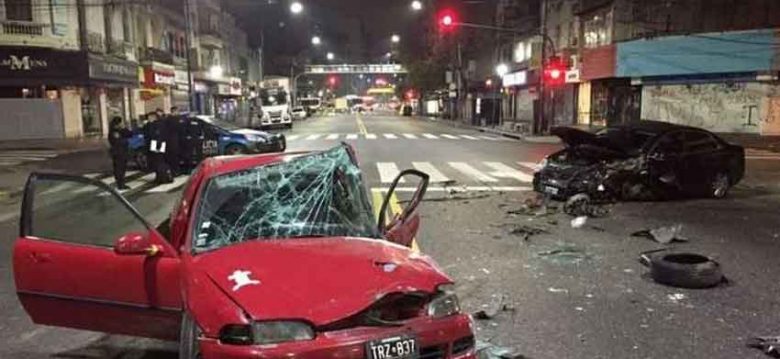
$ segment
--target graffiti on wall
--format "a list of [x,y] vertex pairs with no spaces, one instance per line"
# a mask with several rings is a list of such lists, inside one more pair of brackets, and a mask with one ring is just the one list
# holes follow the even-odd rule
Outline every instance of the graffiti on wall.
[[703,128],[716,132],[755,133],[760,133],[765,122],[769,120],[767,109],[768,104],[767,97],[773,96],[779,92],[776,86],[758,83],[719,83],[713,84],[653,85],[643,87],[641,118],[665,121],[675,123]]

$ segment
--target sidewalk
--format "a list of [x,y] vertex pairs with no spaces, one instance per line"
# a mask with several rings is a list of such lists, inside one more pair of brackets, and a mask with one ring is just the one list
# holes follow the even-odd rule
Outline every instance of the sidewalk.
[[103,149],[107,148],[107,141],[104,139],[87,138],[89,139],[47,139],[25,140],[18,140],[0,141],[0,151],[33,151],[37,150],[41,151],[46,150],[64,153],[68,153]]
[[515,139],[531,143],[557,144],[561,143],[560,139],[556,136],[532,136],[520,132],[512,131],[491,127],[476,126],[463,123],[459,121],[423,116],[414,116],[418,118],[430,121],[444,124],[455,127],[469,129]]

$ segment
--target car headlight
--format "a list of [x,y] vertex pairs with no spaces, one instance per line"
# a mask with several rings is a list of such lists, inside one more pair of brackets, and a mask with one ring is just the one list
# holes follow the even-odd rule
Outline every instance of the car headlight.
[[271,321],[267,322],[256,322],[252,324],[255,344],[270,344],[283,342],[309,340],[314,339],[314,331],[312,327],[306,323],[293,321]]
[[258,135],[245,135],[245,137],[248,141],[252,142],[256,142],[265,143],[266,141],[267,140],[263,137]]
[[537,166],[538,166],[537,170],[540,170],[548,165],[549,162],[547,157],[546,157],[542,159]]
[[437,288],[438,293],[430,303],[428,304],[427,311],[428,316],[436,318],[440,318],[460,313],[460,307],[458,298],[454,291],[454,287],[451,285],[442,285]]

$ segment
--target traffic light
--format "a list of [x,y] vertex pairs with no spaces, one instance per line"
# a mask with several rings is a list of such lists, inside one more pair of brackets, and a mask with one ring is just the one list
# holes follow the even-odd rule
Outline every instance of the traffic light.
[[337,77],[335,76],[330,76],[328,79],[328,83],[330,87],[335,87],[338,81]]
[[454,30],[457,25],[458,21],[457,14],[451,9],[443,9],[438,15],[438,22],[439,28],[441,32],[450,32]]
[[557,86],[565,83],[565,74],[567,69],[567,65],[561,58],[557,57],[551,57],[547,62],[544,67],[543,76],[543,80],[546,85]]

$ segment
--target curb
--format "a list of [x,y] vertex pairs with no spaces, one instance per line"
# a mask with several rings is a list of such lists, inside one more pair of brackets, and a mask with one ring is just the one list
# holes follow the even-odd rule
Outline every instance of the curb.
[[505,131],[489,128],[469,125],[461,123],[457,121],[443,120],[434,117],[422,116],[417,116],[417,118],[424,119],[428,121],[446,124],[446,125],[459,128],[466,128],[485,133],[488,133],[531,143],[544,144],[559,144],[562,142],[557,137],[548,139],[543,137],[527,136],[520,133]]

